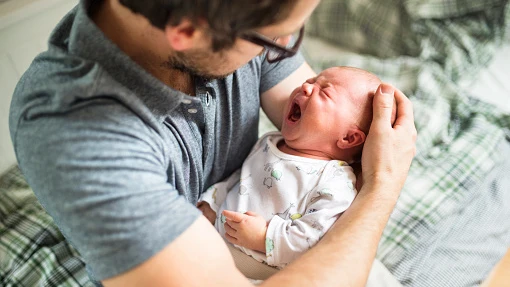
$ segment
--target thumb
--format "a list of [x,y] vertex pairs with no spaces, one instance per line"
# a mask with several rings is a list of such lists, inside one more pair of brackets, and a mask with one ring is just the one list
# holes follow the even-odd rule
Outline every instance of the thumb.
[[248,215],[243,214],[238,212],[226,210],[223,210],[222,214],[228,219],[234,222],[240,223],[243,219],[247,218]]
[[388,84],[383,83],[379,85],[379,86],[374,96],[373,103],[373,121],[372,125],[392,126],[392,115],[393,111],[394,99],[395,88]]

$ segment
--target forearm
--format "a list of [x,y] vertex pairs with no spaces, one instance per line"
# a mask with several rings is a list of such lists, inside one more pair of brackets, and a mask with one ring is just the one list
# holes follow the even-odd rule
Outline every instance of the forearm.
[[387,193],[382,186],[372,187],[364,186],[351,206],[338,220],[317,245],[283,270],[265,282],[263,286],[364,286],[377,249],[382,232],[393,209],[397,198],[395,192]]

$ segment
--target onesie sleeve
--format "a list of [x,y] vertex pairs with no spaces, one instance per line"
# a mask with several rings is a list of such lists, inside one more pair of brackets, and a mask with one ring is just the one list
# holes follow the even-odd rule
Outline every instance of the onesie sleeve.
[[272,266],[283,267],[296,259],[306,251],[316,244],[344,211],[348,208],[354,199],[356,194],[352,181],[343,179],[340,183],[318,186],[309,193],[307,200],[306,211],[302,214],[297,213],[288,215],[288,218],[283,218],[279,215],[275,215],[270,221],[266,235],[266,249],[267,263]]

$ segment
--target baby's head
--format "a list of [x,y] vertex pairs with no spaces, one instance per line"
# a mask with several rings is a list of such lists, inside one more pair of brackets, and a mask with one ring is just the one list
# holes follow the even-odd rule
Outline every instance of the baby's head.
[[[381,82],[379,78],[373,74],[360,69],[349,67],[333,67],[323,71],[316,77],[308,80],[292,92],[284,114],[282,126],[282,132],[286,145],[292,149],[311,156],[343,160],[349,162],[358,160],[372,121],[372,102],[373,96]],[[395,104],[392,115],[392,124],[395,119]]]

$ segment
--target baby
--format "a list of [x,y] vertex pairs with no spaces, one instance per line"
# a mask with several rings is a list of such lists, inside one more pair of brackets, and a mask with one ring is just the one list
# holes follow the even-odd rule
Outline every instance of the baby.
[[[214,185],[205,192],[197,206],[215,226],[220,234],[237,248],[260,262],[279,268],[283,268],[317,243],[343,212],[350,206],[356,195],[356,177],[350,164],[359,161],[362,149],[372,118],[372,97],[381,82],[376,76],[366,71],[349,67],[334,67],[323,71],[317,76],[308,80],[292,92],[285,111],[281,131],[268,133],[261,137],[240,169],[225,181]],[[394,108],[392,118],[393,123],[396,112]]]

